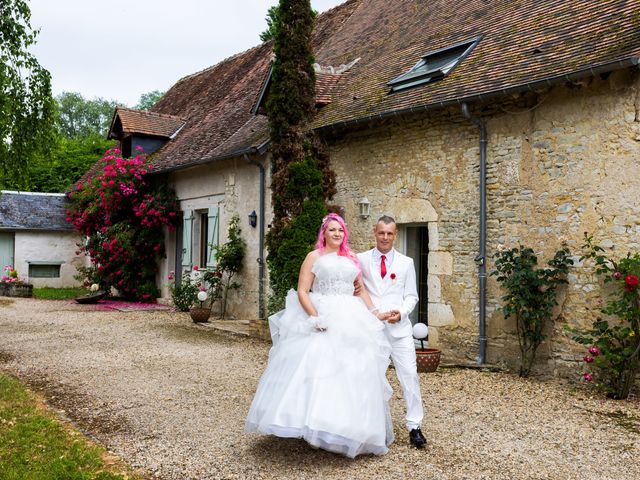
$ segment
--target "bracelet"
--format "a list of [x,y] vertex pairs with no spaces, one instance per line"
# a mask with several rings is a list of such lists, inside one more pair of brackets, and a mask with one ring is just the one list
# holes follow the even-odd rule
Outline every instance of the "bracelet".
[[372,313],[380,310],[378,309],[380,308],[378,308],[374,306],[375,307],[373,307],[368,310]]

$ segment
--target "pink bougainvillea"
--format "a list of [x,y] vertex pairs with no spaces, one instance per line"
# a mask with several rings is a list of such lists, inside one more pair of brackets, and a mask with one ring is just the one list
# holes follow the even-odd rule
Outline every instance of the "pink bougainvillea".
[[126,299],[150,300],[159,296],[155,281],[159,260],[164,254],[164,229],[174,230],[177,223],[179,207],[175,194],[162,182],[148,176],[151,167],[145,155],[139,154],[132,158],[123,158],[118,149],[107,150],[102,160],[104,165],[100,174],[76,185],[68,195],[70,203],[67,212],[67,221],[71,222],[76,230],[87,239],[79,248],[90,256],[93,268],[88,283],[97,282],[104,288],[115,287]]

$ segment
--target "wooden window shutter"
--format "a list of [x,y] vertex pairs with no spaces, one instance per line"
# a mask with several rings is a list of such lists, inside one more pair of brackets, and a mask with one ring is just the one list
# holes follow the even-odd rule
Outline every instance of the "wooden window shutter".
[[216,254],[215,247],[217,247],[219,243],[219,207],[210,207],[208,210],[208,219],[207,228],[208,226],[207,238],[209,243],[208,248],[207,261],[206,266],[207,268],[211,267],[212,268],[216,266]]
[[190,272],[192,268],[192,239],[193,219],[194,219],[192,210],[187,210],[183,212],[183,235],[182,266],[182,271],[186,270]]

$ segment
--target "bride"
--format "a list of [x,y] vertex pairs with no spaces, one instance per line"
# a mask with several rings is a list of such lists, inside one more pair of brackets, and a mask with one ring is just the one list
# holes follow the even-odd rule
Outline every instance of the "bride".
[[329,214],[323,220],[315,249],[307,255],[301,267],[297,295],[292,289],[287,297],[285,310],[271,317],[271,326],[277,328],[267,367],[260,381],[246,420],[245,431],[291,438],[303,438],[313,446],[352,457],[367,453],[384,455],[394,438],[388,404],[392,389],[386,379],[390,347],[384,336],[382,323],[389,314],[376,310],[365,288],[358,296],[354,296],[354,280],[361,274],[357,258],[348,245],[348,233],[343,219],[335,214]]

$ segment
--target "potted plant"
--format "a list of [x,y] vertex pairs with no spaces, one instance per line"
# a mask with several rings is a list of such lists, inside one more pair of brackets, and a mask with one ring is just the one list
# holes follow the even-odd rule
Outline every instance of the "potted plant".
[[16,269],[11,265],[4,266],[4,272],[0,280],[0,296],[19,297],[32,297],[33,286],[20,280]]
[[204,306],[204,302],[208,299],[207,291],[202,289],[197,293],[196,298],[200,302],[199,306],[192,306],[189,311],[191,317],[194,323],[202,323],[207,322],[210,316],[211,312],[211,306]]
[[439,365],[441,357],[441,350],[434,348],[425,348],[424,341],[428,336],[428,326],[423,323],[416,323],[413,327],[413,337],[420,340],[421,348],[416,349],[416,354],[417,372],[422,373],[435,372]]

